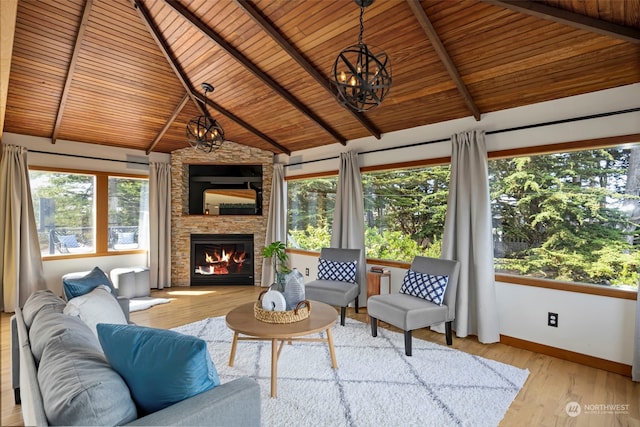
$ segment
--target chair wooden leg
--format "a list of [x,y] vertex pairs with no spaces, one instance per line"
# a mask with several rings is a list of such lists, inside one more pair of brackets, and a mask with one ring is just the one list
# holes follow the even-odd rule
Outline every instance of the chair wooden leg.
[[356,296],[355,301],[355,313],[359,313],[359,298],[360,297]]
[[346,308],[347,307],[341,307],[340,312],[340,322],[341,326],[345,326]]
[[412,356],[412,331],[404,331],[405,350],[405,354],[408,356]]
[[448,321],[450,322],[445,322],[445,329],[446,341],[447,345],[452,345],[452,321]]
[[371,327],[371,331],[372,337],[377,337],[377,319],[372,317],[370,317]]

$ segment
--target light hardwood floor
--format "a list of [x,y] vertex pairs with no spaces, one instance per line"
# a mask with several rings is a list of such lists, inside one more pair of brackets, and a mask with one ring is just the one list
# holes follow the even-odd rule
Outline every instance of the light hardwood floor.
[[[634,383],[627,377],[548,356],[500,344],[482,345],[474,338],[454,338],[453,347],[459,350],[530,370],[530,376],[503,419],[501,426],[640,426],[640,383]],[[222,316],[237,305],[255,300],[262,289],[254,287],[234,287],[218,286],[212,287],[173,288],[152,292],[152,296],[171,298],[172,302],[143,311],[132,313],[131,320],[140,325],[162,328],[170,328],[210,317]],[[21,408],[13,403],[13,392],[11,388],[9,314],[1,313],[1,344],[0,348],[1,376],[1,408],[0,426],[22,425]],[[445,345],[443,335],[425,329],[414,332],[414,337]],[[582,413],[576,417],[569,417],[564,408],[572,401],[582,403]],[[628,405],[627,413],[611,414],[605,405]],[[349,317],[366,322],[366,310],[362,309],[358,315],[351,309],[347,310]],[[589,414],[586,405],[603,405],[590,407]]]

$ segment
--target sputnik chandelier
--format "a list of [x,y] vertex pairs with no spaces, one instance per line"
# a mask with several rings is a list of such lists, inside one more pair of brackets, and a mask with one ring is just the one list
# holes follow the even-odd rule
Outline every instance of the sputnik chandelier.
[[203,151],[209,153],[220,148],[224,141],[224,131],[218,122],[208,115],[207,104],[207,94],[215,89],[210,83],[202,83],[201,86],[204,91],[205,96],[204,115],[199,116],[192,119],[187,123],[186,132],[188,142],[195,148]]
[[363,20],[364,9],[372,4],[374,0],[354,0],[360,8],[360,28],[358,44],[350,46],[341,51],[334,63],[332,73],[337,92],[337,97],[339,102],[358,112],[365,112],[379,105],[389,93],[392,82],[390,61],[388,55],[383,51],[376,55],[362,40],[364,31]]

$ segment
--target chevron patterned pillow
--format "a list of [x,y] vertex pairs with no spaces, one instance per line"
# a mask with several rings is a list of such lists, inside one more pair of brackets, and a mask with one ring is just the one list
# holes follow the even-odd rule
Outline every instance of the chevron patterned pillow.
[[442,304],[448,281],[448,276],[440,275],[433,275],[421,273],[409,269],[404,277],[400,292],[406,294],[425,299],[441,306]]
[[352,283],[356,283],[356,262],[344,262],[332,261],[327,259],[319,258],[318,273],[318,280],[331,280],[348,282]]

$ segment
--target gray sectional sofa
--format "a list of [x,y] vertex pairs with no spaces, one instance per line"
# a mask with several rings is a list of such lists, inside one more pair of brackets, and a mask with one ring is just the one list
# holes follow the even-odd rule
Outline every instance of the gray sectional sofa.
[[174,425],[205,426],[260,426],[260,390],[258,384],[250,378],[237,379],[186,399],[153,413],[139,417],[127,385],[117,372],[111,368],[104,355],[98,339],[88,326],[79,318],[62,314],[66,303],[50,291],[39,291],[31,297],[22,310],[18,309],[12,319],[12,366],[14,374],[20,374],[14,380],[16,399],[21,401],[24,425]]

